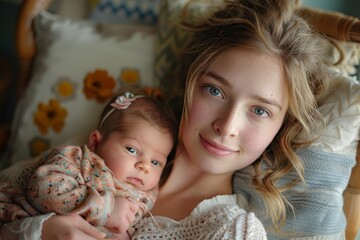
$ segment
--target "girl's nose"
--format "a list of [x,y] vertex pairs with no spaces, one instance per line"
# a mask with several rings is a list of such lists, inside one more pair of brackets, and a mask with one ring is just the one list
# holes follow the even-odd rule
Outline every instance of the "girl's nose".
[[143,161],[140,161],[135,164],[135,168],[139,171],[143,171],[144,173],[148,173],[150,168],[149,164]]
[[228,137],[226,136],[234,137],[238,136],[238,135],[240,131],[242,122],[244,122],[245,121],[241,119],[241,116],[239,108],[232,107],[226,111],[225,111],[214,120],[213,125],[214,130],[223,137]]

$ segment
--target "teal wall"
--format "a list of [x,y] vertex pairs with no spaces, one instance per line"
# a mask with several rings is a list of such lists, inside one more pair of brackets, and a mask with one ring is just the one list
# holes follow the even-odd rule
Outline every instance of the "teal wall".
[[340,12],[360,18],[360,1],[356,0],[300,0],[302,1],[302,5],[306,6],[319,8],[334,11],[340,11]]

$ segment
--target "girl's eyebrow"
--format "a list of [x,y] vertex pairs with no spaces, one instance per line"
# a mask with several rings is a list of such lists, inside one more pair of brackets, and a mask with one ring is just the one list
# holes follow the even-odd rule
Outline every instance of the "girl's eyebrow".
[[[266,104],[272,105],[280,109],[281,112],[283,109],[279,103],[274,99],[270,99],[266,98],[256,95],[252,97],[257,100]],[[215,73],[211,71],[205,71],[204,74],[216,80],[217,81],[221,82],[223,84],[228,87],[231,87],[231,85],[229,81]]]
[[255,99],[266,104],[268,104],[276,107],[280,109],[281,112],[283,109],[279,103],[274,99],[270,99],[264,98],[260,96],[257,95],[253,97]]
[[220,82],[226,86],[229,87],[231,87],[231,83],[230,85],[229,81],[215,73],[211,71],[208,71],[204,72],[204,74]]

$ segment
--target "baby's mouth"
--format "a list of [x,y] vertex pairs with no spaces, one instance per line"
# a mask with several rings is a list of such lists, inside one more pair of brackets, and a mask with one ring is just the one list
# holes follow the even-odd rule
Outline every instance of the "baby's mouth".
[[140,187],[138,186],[143,186],[143,180],[139,178],[135,177],[127,177],[127,182],[132,185],[136,186]]

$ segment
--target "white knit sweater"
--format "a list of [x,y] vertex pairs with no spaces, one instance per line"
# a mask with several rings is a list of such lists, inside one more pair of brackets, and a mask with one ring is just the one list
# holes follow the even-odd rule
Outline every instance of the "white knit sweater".
[[135,231],[132,239],[182,239],[186,240],[197,239],[237,239],[241,240],[249,239],[258,240],[267,239],[265,230],[260,222],[253,213],[247,213],[237,205],[237,199],[236,195],[221,195],[201,202],[192,212],[189,216],[179,221],[175,221],[166,217],[155,216],[154,218],[148,217],[143,218],[140,222],[135,225]]
[[[163,239],[172,240],[176,239],[183,240],[201,239],[203,240],[214,239],[218,240],[222,239],[245,240],[262,240],[267,239],[265,231],[262,225],[253,213],[247,213],[237,205],[238,201],[236,195],[222,195],[201,202],[192,212],[189,216],[180,221],[175,221],[171,219],[164,217],[155,216],[154,219],[150,217],[145,217],[136,224],[134,234],[132,239]],[[27,218],[8,224],[7,227],[11,228],[13,232],[18,234],[20,240],[27,240],[40,239],[43,222],[49,218],[52,214],[45,214],[34,217]]]

